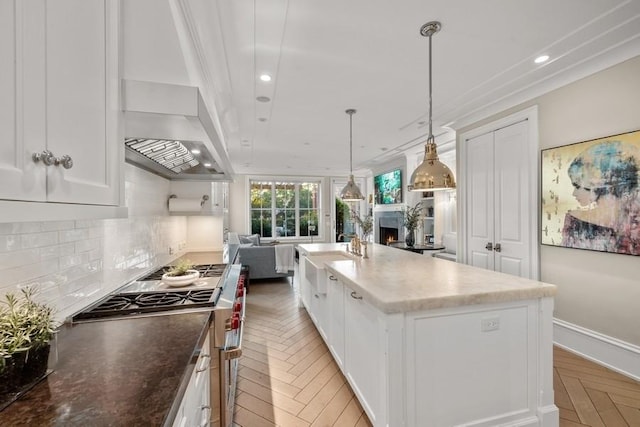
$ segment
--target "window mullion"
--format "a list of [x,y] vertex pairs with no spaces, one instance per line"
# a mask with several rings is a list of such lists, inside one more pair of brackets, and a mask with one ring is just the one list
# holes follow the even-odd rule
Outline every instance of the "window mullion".
[[296,233],[296,237],[301,237],[300,226],[300,184],[296,183],[294,187],[295,191],[295,205],[294,203],[295,211],[295,215]]

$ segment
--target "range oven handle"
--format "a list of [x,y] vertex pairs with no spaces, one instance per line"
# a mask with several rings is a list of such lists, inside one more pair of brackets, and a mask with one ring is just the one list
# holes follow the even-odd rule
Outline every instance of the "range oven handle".
[[224,358],[226,360],[230,360],[238,358],[242,355],[242,345],[244,329],[244,318],[240,319],[239,334],[239,341],[238,339],[239,344],[238,346],[234,346],[227,349],[223,350]]

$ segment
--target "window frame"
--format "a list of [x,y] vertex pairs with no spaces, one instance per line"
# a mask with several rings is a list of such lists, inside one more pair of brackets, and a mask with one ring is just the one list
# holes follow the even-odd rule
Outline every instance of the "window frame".
[[[299,177],[257,176],[248,176],[246,183],[246,203],[247,221],[246,228],[248,233],[252,233],[252,215],[253,209],[251,205],[251,195],[252,183],[257,182],[271,183],[272,200],[271,207],[263,210],[271,209],[272,237],[261,237],[261,240],[268,241],[276,240],[280,241],[313,240],[323,241],[324,237],[324,227],[322,220],[324,189],[324,177]],[[294,184],[295,197],[294,208],[295,228],[296,236],[275,236],[276,218],[276,191],[275,187],[277,183]],[[317,184],[318,190],[317,222],[315,225],[317,228],[317,235],[300,235],[301,222],[300,192],[301,184]],[[301,210],[308,210],[306,207]]]

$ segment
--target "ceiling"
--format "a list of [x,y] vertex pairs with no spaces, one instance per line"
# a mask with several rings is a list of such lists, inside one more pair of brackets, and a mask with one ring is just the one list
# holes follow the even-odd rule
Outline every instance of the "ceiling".
[[[345,110],[352,107],[358,111],[353,117],[353,169],[362,173],[406,152],[419,152],[427,136],[428,40],[419,34],[420,27],[430,20],[440,20],[443,29],[433,37],[433,130],[439,141],[450,140],[454,130],[558,87],[640,54],[640,1],[602,0],[405,0],[399,1],[377,0],[281,0],[239,1],[219,0],[195,11],[195,20],[219,23],[214,33],[216,57],[209,66],[215,78],[215,103],[235,174],[346,175],[349,169],[349,118]],[[533,59],[545,53],[551,57],[545,64],[535,64]],[[263,82],[257,77],[264,72],[272,76],[271,82]],[[257,97],[267,97],[270,101],[260,102]]]

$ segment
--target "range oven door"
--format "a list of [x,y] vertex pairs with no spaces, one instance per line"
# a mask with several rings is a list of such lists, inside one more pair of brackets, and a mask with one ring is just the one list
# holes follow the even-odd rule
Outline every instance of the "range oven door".
[[242,353],[242,338],[244,327],[244,319],[240,319],[239,328],[228,331],[228,345],[219,351],[220,386],[221,394],[221,427],[228,427],[232,425],[235,401],[235,397],[239,359]]
[[230,427],[233,423],[235,396],[239,359],[242,353],[242,341],[244,328],[245,310],[245,275],[239,273],[238,265],[238,276],[232,278],[236,285],[232,291],[233,296],[227,295],[225,308],[219,307],[214,311],[215,315],[214,321],[217,332],[216,360],[212,360],[212,386],[217,396],[212,395],[212,406],[217,406],[213,412],[219,416],[219,420],[212,419],[212,426]]

